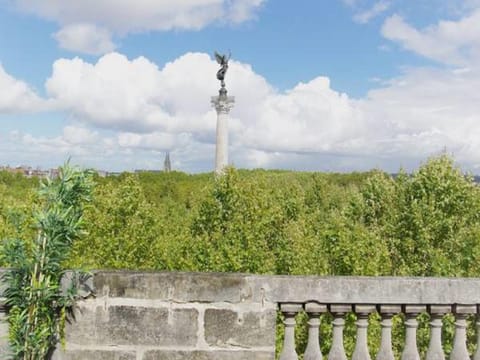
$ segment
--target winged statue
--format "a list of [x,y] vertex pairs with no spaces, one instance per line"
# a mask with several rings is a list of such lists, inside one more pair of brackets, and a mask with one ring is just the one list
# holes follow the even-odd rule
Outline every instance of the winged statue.
[[228,69],[228,61],[230,60],[231,54],[230,52],[228,56],[226,55],[222,55],[215,51],[215,57],[218,63],[221,67],[217,72],[216,77],[217,75],[217,79],[221,81],[221,86],[225,88],[225,83],[224,81],[226,73]]

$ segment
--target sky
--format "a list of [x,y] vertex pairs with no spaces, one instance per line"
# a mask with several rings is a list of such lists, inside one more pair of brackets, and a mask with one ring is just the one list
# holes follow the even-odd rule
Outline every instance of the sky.
[[219,67],[214,58],[214,51],[231,55],[226,81],[228,93],[236,98],[229,120],[229,160],[236,168],[255,168],[347,172],[376,168],[395,173],[401,168],[411,171],[431,157],[445,152],[452,155],[464,170],[480,175],[480,0],[81,0],[0,0],[0,165],[24,165],[43,168],[57,167],[68,159],[81,166],[110,171],[129,171],[137,169],[162,169],[165,153],[169,151],[173,169],[191,173],[212,171],[214,167],[216,114],[210,103],[211,96],[217,95],[220,84],[215,75]]

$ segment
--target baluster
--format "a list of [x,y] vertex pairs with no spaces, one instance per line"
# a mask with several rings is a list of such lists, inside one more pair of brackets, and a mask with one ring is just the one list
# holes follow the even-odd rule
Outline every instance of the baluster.
[[375,307],[370,305],[355,305],[354,309],[357,316],[357,320],[356,323],[357,327],[356,342],[354,351],[352,356],[352,360],[371,360],[370,355],[368,349],[367,338],[368,320],[369,314],[375,310]]
[[441,332],[442,328],[442,320],[443,316],[451,310],[450,306],[440,306],[432,305],[428,307],[431,318],[430,325],[430,338],[429,345],[426,356],[426,360],[445,360],[445,357],[442,346]]
[[476,349],[475,353],[473,357],[473,360],[480,360],[480,305],[477,305],[477,309],[476,326],[477,340],[476,345]]
[[401,312],[401,307],[394,305],[379,305],[378,311],[381,315],[382,319],[381,324],[381,341],[380,348],[376,356],[376,360],[394,360],[394,356],[392,348],[392,341],[391,337],[392,331],[392,317],[397,313]]
[[280,310],[284,317],[285,333],[283,347],[282,351],[280,355],[280,360],[299,360],[295,349],[295,326],[296,322],[295,317],[302,309],[302,305],[298,304],[290,304],[280,304]]
[[332,345],[328,356],[328,360],[347,360],[343,343],[343,331],[345,323],[344,318],[345,314],[351,311],[351,305],[330,305],[330,311],[334,318],[333,323],[333,334]]
[[416,318],[420,312],[425,311],[426,307],[424,306],[417,306],[407,305],[404,310],[406,318],[405,324],[406,330],[405,346],[401,356],[401,360],[421,360],[418,352],[416,336],[418,325]]
[[322,305],[315,303],[306,303],[305,306],[305,310],[309,318],[308,323],[308,341],[306,349],[304,355],[304,360],[322,360],[322,354],[320,349],[319,336],[320,314],[327,311],[326,305]]
[[469,356],[466,341],[466,333],[467,323],[466,319],[469,314],[474,314],[476,311],[476,306],[455,305],[454,309],[455,317],[455,333],[453,349],[450,355],[450,360],[469,360]]

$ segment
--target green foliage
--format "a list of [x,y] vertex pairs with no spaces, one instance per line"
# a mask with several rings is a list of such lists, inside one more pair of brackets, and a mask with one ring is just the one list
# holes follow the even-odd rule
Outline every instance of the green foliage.
[[155,199],[156,204],[148,201],[139,179],[136,175],[127,174],[113,181],[100,184],[95,188],[93,204],[85,210],[85,219],[89,226],[88,230],[89,236],[81,239],[75,243],[68,265],[74,268],[79,267],[85,268],[162,269],[171,269],[178,268],[182,258],[178,256],[181,251],[180,246],[188,233],[188,217],[182,206],[168,198],[161,200]]
[[[379,171],[364,173],[339,174],[254,170],[229,170],[225,176],[215,180],[212,174],[189,175],[177,172],[126,174],[116,177],[99,178],[93,203],[86,211],[86,229],[89,235],[76,243],[67,264],[74,267],[224,271],[289,274],[350,275],[415,275],[476,276],[480,274],[480,199],[479,188],[447,156],[440,156],[429,160],[410,176],[402,172],[394,178]],[[34,221],[29,209],[40,201],[32,190],[36,180],[0,172],[0,235],[4,238],[32,238]],[[32,243],[25,242],[29,250]]]
[[80,267],[102,266],[104,268],[120,268],[124,267],[141,268],[153,267],[152,261],[153,257],[151,245],[155,236],[155,217],[152,206],[146,201],[136,178],[132,175],[128,175],[117,184],[110,183],[98,186],[95,190],[93,205],[87,208],[85,214],[85,219],[87,223],[94,225],[89,228],[89,235],[76,243],[72,255],[89,253],[89,256],[76,257],[76,262],[72,261],[71,266]]
[[379,174],[369,179],[361,190],[361,197],[356,199],[352,213],[365,224],[369,232],[377,234],[387,241],[392,264],[391,271],[386,274],[399,275],[436,276],[479,276],[479,247],[480,199],[479,188],[473,182],[472,178],[464,175],[448,156],[441,156],[430,160],[409,177],[402,172],[395,180]]
[[[403,172],[394,177],[379,171],[345,174],[255,170],[228,170],[225,176],[215,179],[213,174],[188,175],[179,172],[126,174],[116,177],[98,178],[93,202],[85,211],[85,227],[89,235],[76,241],[65,265],[72,267],[205,271],[233,271],[253,273],[333,275],[480,276],[480,188],[446,156],[438,156],[427,161],[411,174]],[[35,221],[28,211],[40,201],[32,190],[35,182],[0,173],[0,236],[11,238],[31,238]],[[394,319],[394,351],[399,356],[404,335],[401,316]],[[426,350],[428,336],[428,316],[423,316],[418,334],[421,352]],[[374,350],[378,348],[379,319],[371,318],[369,348]],[[353,349],[354,315],[350,315],[345,332],[346,347],[349,354]],[[328,351],[330,343],[327,314],[321,330],[322,350]],[[16,242],[28,254],[33,252],[35,241]],[[446,320],[444,337],[448,340],[445,349],[447,353],[453,325]],[[306,345],[306,337],[299,332],[299,351]],[[12,318],[23,314],[12,312]],[[5,266],[5,260],[0,260],[0,265]],[[299,326],[304,329],[304,320]]]
[[[32,212],[32,207],[37,201],[37,194],[29,187],[19,190],[10,184],[0,182],[0,239],[11,239],[15,238],[30,239],[35,236],[34,224],[34,220]],[[4,243],[0,241],[0,266],[6,266],[5,260],[3,255],[5,251],[3,248]]]
[[81,236],[83,227],[83,203],[89,200],[92,185],[89,173],[77,171],[66,164],[60,171],[60,177],[54,181],[47,180],[42,184],[39,193],[41,200],[40,207],[34,214],[37,235],[35,240],[31,241],[15,238],[6,242],[4,249],[4,262],[13,269],[5,274],[6,287],[5,291],[6,303],[9,308],[8,318],[10,347],[14,359],[46,359],[62,335],[67,310],[73,303],[76,289],[72,287],[63,293],[59,282],[66,271],[62,264],[69,255],[69,250],[75,240]]
[[262,179],[255,181],[239,181],[235,170],[229,169],[224,176],[219,177],[215,183],[211,196],[200,204],[198,214],[195,218],[191,227],[193,241],[190,255],[201,271],[226,271],[281,274],[291,272],[293,255],[292,242],[286,230],[291,222],[296,220],[298,216],[298,205],[294,194],[300,190],[293,188],[287,189],[289,196],[285,193],[286,189],[272,188]]

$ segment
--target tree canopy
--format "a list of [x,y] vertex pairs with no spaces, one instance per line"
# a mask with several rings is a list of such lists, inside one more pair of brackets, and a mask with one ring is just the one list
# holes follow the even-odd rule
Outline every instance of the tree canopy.
[[[429,159],[410,175],[401,171],[395,177],[380,171],[344,174],[230,169],[217,180],[213,174],[189,175],[180,172],[127,174],[96,179],[92,202],[85,209],[85,229],[88,234],[75,243],[67,264],[71,267],[209,271],[231,271],[280,274],[357,275],[404,275],[479,276],[480,192],[472,177],[464,174],[450,157],[443,155]],[[31,238],[34,233],[32,208],[39,202],[35,190],[38,180],[0,172],[0,237],[5,238]]]

